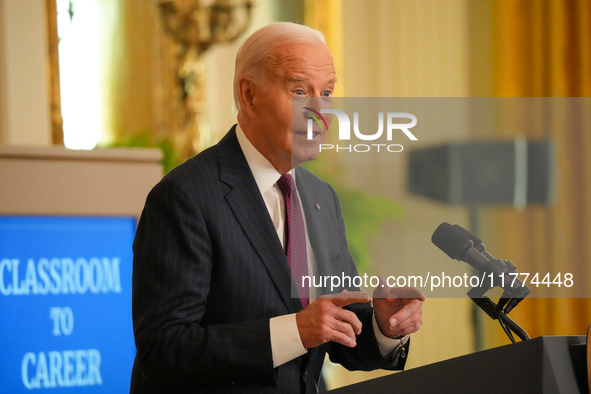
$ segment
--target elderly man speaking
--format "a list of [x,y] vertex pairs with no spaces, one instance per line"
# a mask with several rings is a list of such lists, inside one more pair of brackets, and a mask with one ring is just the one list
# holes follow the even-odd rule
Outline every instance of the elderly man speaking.
[[[291,130],[291,99],[320,100],[331,97],[337,80],[332,57],[320,32],[293,23],[275,23],[260,29],[247,39],[237,54],[233,91],[239,120],[219,143],[172,170],[148,195],[134,241],[133,296],[133,320],[137,352],[131,380],[131,393],[316,393],[326,351],[332,360],[351,370],[403,369],[409,345],[408,335],[421,327],[423,295],[417,290],[411,295],[400,296],[400,290],[380,287],[371,304],[369,297],[349,287],[337,295],[323,296],[319,290],[303,287],[301,277],[313,273],[358,274],[348,250],[338,198],[331,187],[298,165],[316,157],[324,133],[314,132],[311,141],[301,129]],[[292,285],[300,291],[294,297]]]

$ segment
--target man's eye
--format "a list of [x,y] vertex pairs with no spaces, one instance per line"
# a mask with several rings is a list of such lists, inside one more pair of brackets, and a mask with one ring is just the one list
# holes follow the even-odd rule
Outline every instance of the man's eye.
[[295,94],[298,95],[303,95],[304,93],[304,91],[300,89],[296,90],[295,89]]
[[324,97],[330,97],[332,93],[333,92],[326,90],[328,91],[324,91],[323,94]]

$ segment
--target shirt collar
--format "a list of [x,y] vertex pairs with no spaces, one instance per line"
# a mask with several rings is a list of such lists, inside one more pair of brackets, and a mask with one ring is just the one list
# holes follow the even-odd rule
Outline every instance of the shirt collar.
[[[257,184],[261,194],[265,193],[268,190],[278,181],[281,175],[275,168],[251,143],[244,133],[239,124],[236,125],[236,133],[238,140],[240,146]],[[291,169],[289,172],[294,178],[295,172]]]

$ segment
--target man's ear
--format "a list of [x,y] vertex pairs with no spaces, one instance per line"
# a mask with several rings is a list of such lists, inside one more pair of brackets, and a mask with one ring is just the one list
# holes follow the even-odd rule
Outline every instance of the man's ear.
[[255,94],[257,90],[257,86],[247,77],[242,76],[239,80],[239,97],[240,105],[241,109],[245,111],[246,114],[250,114],[253,109],[255,97]]

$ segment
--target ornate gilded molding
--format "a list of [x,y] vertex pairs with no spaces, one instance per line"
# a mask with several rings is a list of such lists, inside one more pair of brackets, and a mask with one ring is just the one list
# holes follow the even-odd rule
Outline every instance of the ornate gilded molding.
[[251,19],[252,0],[159,0],[158,4],[164,29],[173,39],[176,46],[174,67],[178,80],[173,108],[173,118],[170,132],[173,137],[175,147],[183,160],[188,159],[203,148],[203,138],[209,134],[209,128],[205,116],[205,93],[203,75],[204,69],[203,54],[214,45],[233,42],[247,29]]
[[59,67],[59,41],[57,23],[57,9],[56,0],[46,0],[47,33],[48,43],[48,71],[50,87],[50,111],[51,123],[52,145],[64,145],[63,120],[61,110],[61,97]]

